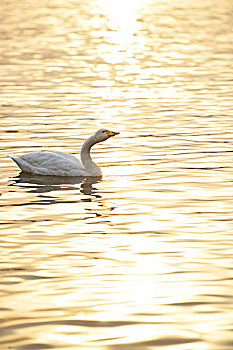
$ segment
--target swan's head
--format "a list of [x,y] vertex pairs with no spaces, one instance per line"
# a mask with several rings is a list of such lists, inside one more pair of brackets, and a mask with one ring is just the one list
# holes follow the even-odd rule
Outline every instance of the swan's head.
[[102,142],[106,140],[111,137],[119,134],[119,132],[115,132],[105,129],[100,129],[95,133],[94,137],[95,135],[96,142]]

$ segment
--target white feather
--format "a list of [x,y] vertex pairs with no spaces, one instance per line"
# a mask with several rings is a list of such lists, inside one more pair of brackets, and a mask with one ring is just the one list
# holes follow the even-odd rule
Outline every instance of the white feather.
[[11,157],[19,167],[22,171],[34,174],[41,175],[68,176],[101,176],[101,171],[99,167],[92,161],[90,154],[90,150],[93,145],[99,142],[105,141],[111,136],[118,134],[104,129],[100,129],[92,136],[87,139],[84,143],[81,150],[81,162],[75,157],[69,154],[64,153],[59,151],[45,151],[29,153],[23,155],[19,157]]

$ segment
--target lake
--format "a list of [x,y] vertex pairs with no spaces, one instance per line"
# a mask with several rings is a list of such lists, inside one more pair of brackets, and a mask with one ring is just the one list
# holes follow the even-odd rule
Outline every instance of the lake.
[[[233,64],[232,0],[177,1],[161,0],[39,0],[2,0],[0,4],[1,22],[1,61],[0,70],[1,102],[0,126],[1,148],[0,197],[1,234],[0,254],[1,316],[0,345],[1,350],[68,349],[139,350],[231,350],[233,346],[233,121]],[[23,175],[9,157],[42,150],[57,150],[79,156],[81,144],[100,127],[120,132],[117,136],[93,147],[92,156],[103,172],[103,179]]]

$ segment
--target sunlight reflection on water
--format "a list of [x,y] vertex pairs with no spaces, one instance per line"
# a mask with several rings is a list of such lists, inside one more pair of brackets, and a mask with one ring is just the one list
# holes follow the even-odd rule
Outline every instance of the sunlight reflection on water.
[[[0,6],[2,16],[0,81],[1,87],[1,183],[0,210],[1,218],[1,320],[0,340],[1,348],[18,350],[35,349],[101,349],[112,350],[125,349],[232,350],[232,231],[232,131],[232,4],[230,0],[175,1],[161,0],[75,1],[50,0],[17,2],[2,0]],[[46,149],[55,149],[76,155],[85,138],[98,128],[106,127],[122,132],[117,137],[95,147],[93,157],[103,170],[103,179],[63,178],[32,176],[20,173],[8,156]]]

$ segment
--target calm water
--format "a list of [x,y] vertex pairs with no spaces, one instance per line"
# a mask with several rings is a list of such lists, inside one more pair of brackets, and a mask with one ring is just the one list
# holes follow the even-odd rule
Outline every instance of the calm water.
[[[68,349],[139,350],[229,350],[233,348],[233,116],[232,55],[233,51],[232,16],[233,5],[231,0],[176,0],[117,0],[49,0],[31,1],[1,0],[1,60],[0,73],[1,95],[1,178],[0,212],[1,216],[0,279],[1,286],[0,311],[1,319],[0,350]],[[104,178],[97,182],[87,180],[20,175],[18,168],[7,156],[45,149],[59,150],[78,155],[83,141],[101,126],[121,132],[118,136],[96,146],[92,151],[93,157],[103,170]]]

